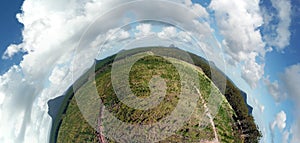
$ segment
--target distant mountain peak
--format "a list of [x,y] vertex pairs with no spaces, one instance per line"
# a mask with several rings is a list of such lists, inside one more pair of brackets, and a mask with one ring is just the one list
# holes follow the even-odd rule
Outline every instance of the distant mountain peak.
[[173,44],[170,44],[169,47],[171,48],[175,48],[177,47]]

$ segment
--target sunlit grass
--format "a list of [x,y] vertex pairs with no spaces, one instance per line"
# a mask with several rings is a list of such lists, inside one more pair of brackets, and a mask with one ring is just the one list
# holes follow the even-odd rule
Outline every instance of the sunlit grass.
[[[223,142],[239,142],[239,138],[235,136],[235,132],[232,128],[233,121],[232,116],[234,112],[233,111],[223,95],[218,91],[217,87],[213,86],[211,80],[197,67],[185,62],[170,58],[166,60],[161,57],[148,55],[140,60],[133,65],[129,74],[130,80],[130,88],[135,95],[141,98],[150,96],[150,90],[148,86],[149,82],[153,76],[158,75],[166,81],[167,89],[165,99],[156,107],[145,111],[141,110],[133,109],[120,102],[115,94],[111,81],[111,66],[106,66],[101,72],[96,75],[96,83],[99,96],[107,109],[123,122],[134,124],[148,124],[158,122],[172,112],[176,106],[179,100],[178,96],[181,91],[180,75],[179,75],[175,66],[167,60],[171,60],[178,66],[185,70],[187,74],[182,76],[190,80],[199,79],[199,86],[201,95],[206,103],[209,101],[209,97],[212,92],[222,99],[223,101],[214,120],[217,130],[219,140]],[[59,130],[57,142],[61,143],[70,142],[97,142],[95,131],[84,119],[76,103],[75,97],[73,98],[68,106],[66,113],[62,117],[62,123]],[[190,119],[176,134],[160,142],[198,142],[202,140],[212,140],[214,137],[212,127],[209,123],[204,126],[202,122],[204,109],[203,104],[199,99],[197,105]],[[190,77],[188,73],[191,70],[198,72],[198,77]],[[98,109],[90,109],[90,112],[99,112]],[[114,141],[108,140],[110,142]]]

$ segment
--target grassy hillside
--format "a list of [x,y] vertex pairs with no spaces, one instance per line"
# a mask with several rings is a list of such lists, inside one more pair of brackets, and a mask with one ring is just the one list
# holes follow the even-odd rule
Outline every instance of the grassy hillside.
[[[243,132],[243,125],[237,127],[237,120],[247,120],[245,127],[251,127],[251,132],[255,132],[259,134],[253,119],[248,113],[246,104],[240,103],[241,108],[235,104],[239,101],[241,96],[237,98],[239,89],[227,79],[228,86],[222,87],[215,82],[216,86],[211,86],[210,74],[212,70],[221,76],[225,77],[221,72],[216,69],[212,69],[208,66],[208,62],[203,59],[191,54],[193,61],[198,67],[193,66],[185,61],[189,60],[179,57],[173,58],[169,48],[160,48],[164,51],[170,53],[168,59],[157,56],[149,55],[136,62],[132,67],[129,75],[130,87],[134,95],[141,97],[149,97],[151,90],[148,85],[154,75],[158,75],[166,81],[166,95],[160,104],[153,109],[143,110],[132,109],[119,101],[112,87],[111,78],[111,64],[116,56],[112,56],[97,62],[96,67],[96,83],[99,96],[108,110],[116,117],[122,121],[133,124],[146,124],[158,122],[172,112],[178,103],[178,95],[181,91],[180,77],[174,65],[170,63],[170,60],[187,69],[197,70],[198,77],[190,77],[186,74],[186,78],[191,78],[191,80],[195,78],[199,79],[200,91],[199,95],[201,98],[198,102],[196,108],[188,122],[172,136],[160,142],[188,142],[211,141],[217,139],[221,142],[250,142],[255,140],[258,141],[256,134],[247,133],[246,137],[242,138]],[[54,130],[58,130],[57,136],[51,134],[59,143],[72,142],[98,142],[96,132],[84,119],[77,105],[75,98],[68,96],[59,116],[61,116],[55,122]],[[213,124],[208,123],[207,126],[203,126],[202,121],[205,120],[203,114],[206,108],[204,104],[208,102],[208,98],[211,93],[222,99],[222,103],[215,118],[212,120]],[[128,57],[152,48],[142,48],[137,50],[123,51],[124,56],[119,56],[118,62]],[[218,91],[222,88],[226,88],[225,96]],[[87,77],[78,80],[84,86]],[[111,139],[105,139],[109,142],[113,142]],[[217,134],[217,138],[214,134],[215,130]]]

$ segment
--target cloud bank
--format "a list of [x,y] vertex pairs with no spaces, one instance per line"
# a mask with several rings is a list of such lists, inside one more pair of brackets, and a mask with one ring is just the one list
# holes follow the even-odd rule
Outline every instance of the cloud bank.
[[[300,83],[300,63],[297,64],[293,65],[292,65],[286,68],[283,74],[281,74],[281,79],[283,83],[283,85],[282,85],[284,90],[287,91],[287,96],[293,101],[295,105],[295,109],[299,109],[300,107],[300,91],[299,87]],[[296,110],[294,113],[294,122],[292,125],[291,129],[290,134],[292,134],[292,137],[291,141],[292,143],[296,143],[300,141],[300,135],[299,137],[300,131],[300,121],[299,123],[300,117],[300,111],[298,110]]]
[[[24,25],[23,36],[23,42],[18,45],[10,45],[2,57],[4,59],[12,58],[17,52],[26,52],[21,63],[10,68],[8,72],[0,76],[0,117],[2,122],[0,124],[0,130],[5,132],[0,134],[0,142],[47,142],[52,119],[47,115],[47,101],[63,94],[66,89],[72,84],[72,75],[80,76],[93,62],[98,50],[97,46],[108,37],[110,41],[116,41],[129,38],[130,33],[121,30],[118,37],[110,36],[116,31],[120,31],[115,27],[120,23],[126,23],[129,17],[123,18],[130,12],[135,13],[135,18],[146,17],[154,19],[166,15],[171,15],[170,19],[177,19],[177,24],[190,25],[187,32],[180,32],[176,31],[171,27],[164,27],[163,30],[158,32],[157,36],[161,38],[170,37],[170,35],[177,35],[184,42],[190,42],[189,34],[198,31],[195,35],[200,39],[206,39],[205,34],[212,32],[218,32],[223,36],[221,42],[216,44],[218,48],[224,47],[227,59],[232,61],[233,65],[240,66],[242,78],[252,87],[255,87],[264,74],[264,64],[257,61],[258,58],[264,58],[265,54],[268,50],[259,29],[263,24],[265,20],[261,13],[258,1],[254,2],[245,0],[236,1],[226,0],[212,0],[208,9],[214,11],[214,15],[211,16],[207,9],[198,4],[194,4],[189,0],[178,0],[169,2],[181,4],[191,9],[196,15],[186,15],[186,11],[170,9],[167,5],[163,5],[159,2],[147,1],[143,4],[126,6],[103,17],[105,22],[96,30],[100,32],[87,39],[80,39],[82,35],[85,31],[96,18],[105,13],[112,7],[117,7],[132,0],[125,1],[121,0],[86,0],[82,1],[72,0],[43,0],[39,1],[33,0],[25,0],[22,7],[22,13],[17,15],[19,21]],[[287,45],[286,40],[278,41],[289,35],[285,30],[288,28],[289,22],[285,19],[286,11],[279,5],[274,4],[274,7],[278,9],[281,22],[276,28],[279,38],[275,38],[275,42],[270,42],[282,49]],[[74,70],[71,62],[74,57],[74,51],[79,41],[91,43],[90,47],[85,49],[78,49],[76,57],[84,61]],[[148,24],[137,25],[135,36],[141,38],[145,36],[153,34],[152,26]],[[200,43],[205,51],[211,56],[215,55],[210,45],[204,43]],[[209,25],[215,20],[218,28],[214,29]],[[274,126],[284,127],[281,122],[275,121]],[[159,8],[159,11],[153,11],[153,7]],[[206,22],[198,22],[203,20]]]
[[[10,58],[16,53],[22,51],[27,53],[19,65],[14,66],[6,73],[0,76],[0,118],[1,116],[0,130],[5,132],[0,133],[0,142],[26,142],[35,143],[48,142],[48,137],[51,125],[51,119],[47,113],[47,101],[63,94],[66,89],[72,84],[72,77],[73,69],[71,67],[74,50],[78,43],[82,34],[90,23],[94,22],[95,17],[102,14],[113,6],[124,3],[118,0],[110,1],[97,1],[93,0],[79,1],[72,0],[62,1],[49,1],[45,0],[41,1],[27,0],[23,3],[22,10],[23,12],[17,16],[19,21],[24,25],[23,36],[23,40],[22,44],[9,46],[2,58]],[[84,51],[80,51],[78,56],[87,61],[85,64],[81,65],[76,70],[81,70],[81,73],[92,64],[95,57],[89,55]],[[102,35],[109,36],[109,32],[118,21],[110,20],[107,25],[103,25],[103,31]],[[138,30],[145,34],[150,28],[142,24]],[[124,31],[120,33],[122,38],[128,38],[128,33]],[[190,21],[195,17],[187,17],[186,21]],[[110,37],[111,41],[121,37]],[[145,7],[151,8],[147,2]],[[90,41],[95,39],[80,39]],[[123,15],[116,15],[116,19]],[[175,16],[185,15],[179,13]],[[96,51],[99,49],[88,49]],[[146,13],[152,16],[153,13]],[[112,16],[110,19],[114,19]]]
[[269,32],[273,34],[265,34],[264,37],[268,45],[273,47],[279,51],[282,51],[289,45],[290,41],[291,33],[289,29],[292,20],[291,17],[291,13],[292,9],[291,2],[290,0],[271,0],[271,3],[277,14],[275,14],[271,11],[266,8],[263,8],[264,14],[264,22],[265,20],[264,28],[266,32]]

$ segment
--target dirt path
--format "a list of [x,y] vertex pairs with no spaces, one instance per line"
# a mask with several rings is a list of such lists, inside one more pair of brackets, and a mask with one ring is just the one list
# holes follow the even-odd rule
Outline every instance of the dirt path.
[[99,143],[106,143],[106,141],[105,137],[102,132],[103,132],[103,129],[101,119],[103,113],[104,107],[105,106],[101,106],[98,118],[98,131],[97,135]]
[[213,119],[213,118],[210,112],[209,113],[209,108],[207,107],[207,103],[206,103],[201,95],[201,94],[198,88],[195,87],[197,91],[198,95],[199,93],[200,98],[201,102],[202,100],[203,106],[205,110],[206,115],[209,117],[210,122],[213,129],[214,135],[215,136],[214,140],[210,141],[205,141],[202,143],[219,143],[218,137],[215,125]]

